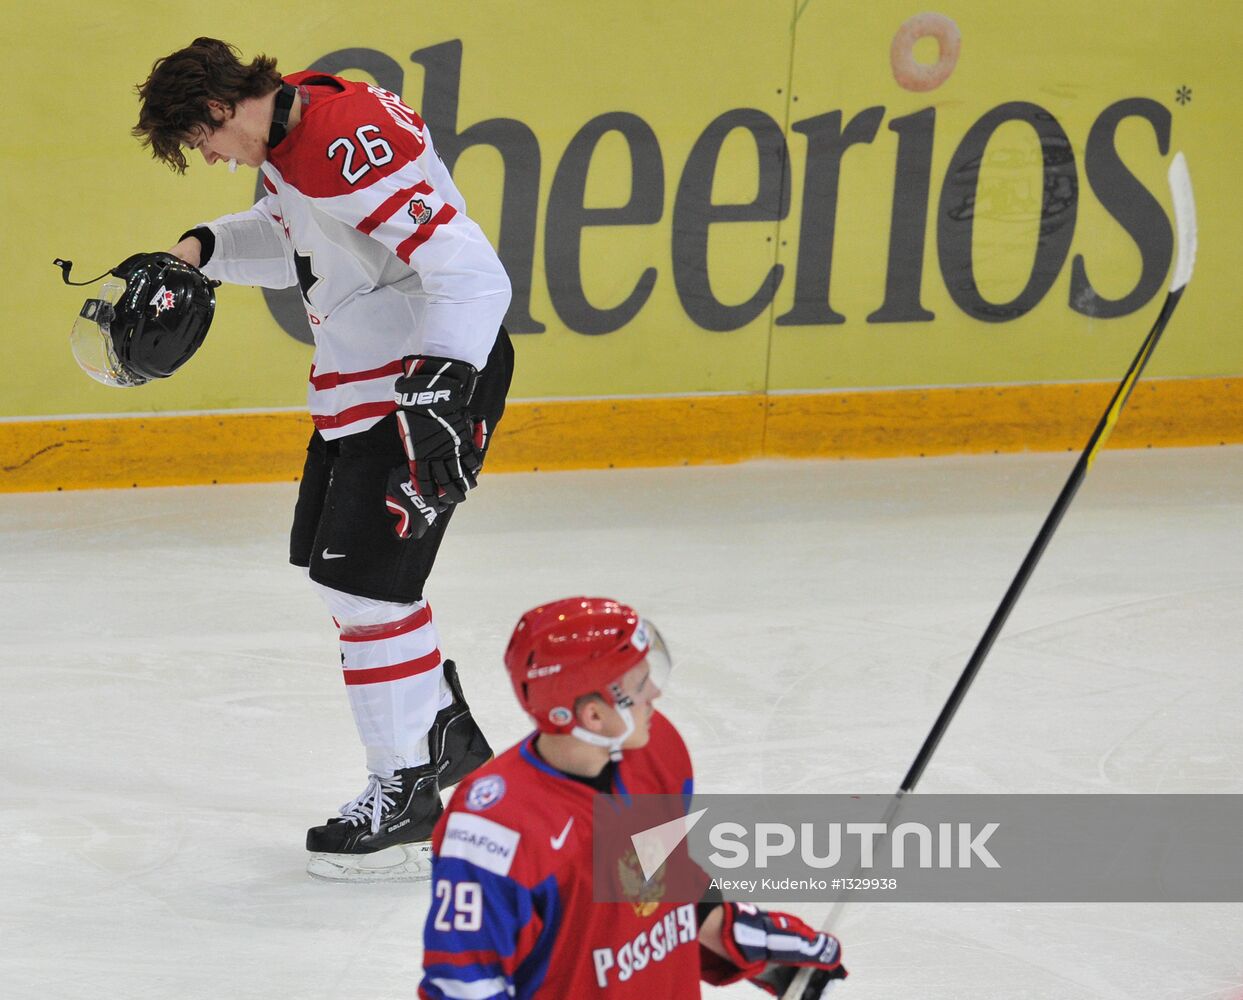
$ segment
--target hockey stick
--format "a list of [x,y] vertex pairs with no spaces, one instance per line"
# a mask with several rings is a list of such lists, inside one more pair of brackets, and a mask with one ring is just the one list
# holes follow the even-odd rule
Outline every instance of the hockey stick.
[[[1023,591],[1036,566],[1110,433],[1150,358],[1193,272],[1196,249],[1196,214],[1190,179],[1184,155],[1180,152],[1175,154],[1168,171],[1178,239],[1178,253],[1167,296],[1156,320],[1090,438],[954,688],[885,813],[883,822],[887,829],[905,795],[913,791]],[[817,1000],[823,991],[807,991],[813,970],[802,968],[783,994],[783,1000]],[[837,901],[821,926],[827,931],[834,926],[845,903]]]

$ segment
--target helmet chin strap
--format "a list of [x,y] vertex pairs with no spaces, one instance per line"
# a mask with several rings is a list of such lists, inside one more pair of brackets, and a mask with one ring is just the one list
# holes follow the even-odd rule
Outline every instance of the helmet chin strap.
[[92,284],[113,273],[113,271],[109,270],[94,278],[87,281],[79,282],[71,281],[69,275],[74,262],[57,258],[52,262],[62,270],[62,277],[65,284],[73,286],[84,286]]
[[630,707],[616,707],[615,709],[625,724],[625,731],[617,737],[610,737],[590,732],[581,726],[575,726],[571,731],[571,735],[588,744],[609,750],[610,761],[619,762],[622,757],[622,746],[635,730],[634,719]]

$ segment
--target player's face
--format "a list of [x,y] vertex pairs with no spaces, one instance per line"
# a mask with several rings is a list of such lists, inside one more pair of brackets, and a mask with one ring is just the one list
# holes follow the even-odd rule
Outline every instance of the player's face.
[[186,139],[184,144],[190,149],[199,151],[208,165],[233,160],[240,164],[255,167],[259,166],[267,159],[267,148],[265,138],[257,134],[258,130],[248,115],[241,115],[213,102],[210,106],[218,125],[211,131],[199,125]]
[[662,693],[654,680],[650,664],[645,659],[622,676],[620,684],[623,693],[629,696],[632,701],[631,711],[634,722],[634,730],[623,745],[623,749],[635,749],[645,746],[649,740],[651,719],[655,709],[653,703]]

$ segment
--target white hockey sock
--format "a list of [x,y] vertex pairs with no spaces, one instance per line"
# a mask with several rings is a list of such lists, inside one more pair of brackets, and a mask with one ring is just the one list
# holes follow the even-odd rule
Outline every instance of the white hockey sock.
[[368,772],[383,775],[429,762],[428,732],[438,710],[451,702],[451,694],[443,678],[442,660],[430,609],[424,601],[401,605],[362,598],[315,584],[341,630],[341,653],[344,679],[357,728],[366,750]]

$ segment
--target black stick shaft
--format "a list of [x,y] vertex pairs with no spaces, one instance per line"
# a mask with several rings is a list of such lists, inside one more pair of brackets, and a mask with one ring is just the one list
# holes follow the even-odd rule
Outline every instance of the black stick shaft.
[[[887,830],[897,813],[906,794],[914,789],[1053,535],[1119,417],[1160,338],[1192,275],[1196,254],[1196,219],[1194,198],[1185,158],[1181,152],[1175,154],[1168,172],[1178,238],[1178,253],[1168,294],[1158,316],[1090,438],[1029,551],[901,785],[886,810],[884,825]],[[825,980],[825,971],[801,967],[782,993],[783,1000],[821,1000],[838,982]],[[844,896],[835,902],[821,929],[828,931],[835,927],[845,905]]]
[[[1154,350],[1183,291],[1182,287],[1169,293],[1157,318],[1080,456],[1026,556],[902,783],[890,803],[882,822],[887,829],[895,816],[905,795],[914,789],[1019,598],[1039,561],[1092,465],[1099,450],[1106,441]],[[815,982],[817,974],[802,968],[784,991],[783,1000],[820,998],[836,983]],[[835,926],[845,906],[845,899],[838,899],[823,924],[826,929]]]
[[1099,449],[1103,446],[1154,350],[1183,291],[1181,287],[1169,293],[1158,317],[1092,434],[1031,547],[1005,594],[900,787],[901,794],[913,791],[1023,591],[1034,570],[1087,474]]

